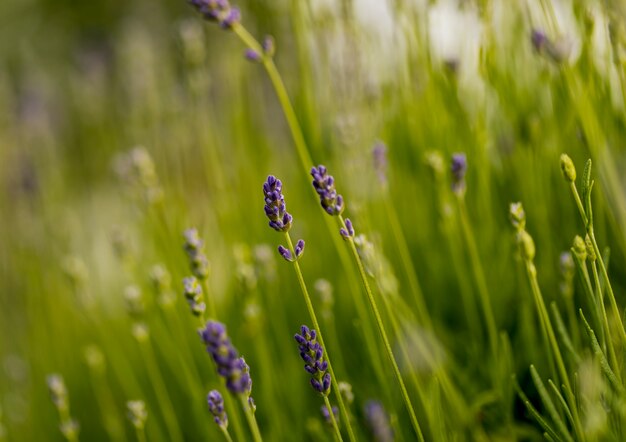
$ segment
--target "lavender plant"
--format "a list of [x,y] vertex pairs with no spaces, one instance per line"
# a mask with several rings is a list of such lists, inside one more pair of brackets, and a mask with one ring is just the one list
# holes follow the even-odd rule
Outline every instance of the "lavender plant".
[[[281,246],[278,248],[279,252],[285,259],[293,264],[300,287],[303,294],[306,306],[316,331],[316,336],[319,340],[321,349],[325,347],[324,341],[313,305],[298,262],[304,247],[304,241],[300,239],[294,248],[289,232],[293,219],[291,215],[287,212],[283,194],[282,193],[282,182],[270,174],[263,186],[263,192],[265,196],[265,213],[270,220],[269,226],[278,232],[282,232],[288,245],[288,250]],[[351,441],[356,440],[351,425],[349,415],[340,395],[338,395],[337,399],[341,412],[344,417],[349,437]],[[327,364],[329,380],[338,392],[337,380],[328,355],[325,362]]]
[[334,184],[334,178],[328,174],[324,165],[311,168],[311,175],[313,179],[313,186],[319,195],[322,208],[330,215],[337,217],[340,227],[340,235],[348,241],[355,260],[357,264],[370,306],[374,314],[379,333],[383,341],[387,357],[391,363],[396,380],[400,387],[404,402],[409,414],[413,428],[418,439],[422,441],[424,440],[421,428],[419,424],[396,360],[376,301],[371,290],[362,261],[360,257],[354,241],[355,230],[350,220],[341,216],[344,209],[343,198],[336,192]]

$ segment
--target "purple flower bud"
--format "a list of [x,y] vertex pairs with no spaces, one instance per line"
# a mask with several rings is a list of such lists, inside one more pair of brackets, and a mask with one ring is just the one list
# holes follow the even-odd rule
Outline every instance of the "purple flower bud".
[[212,390],[207,397],[208,407],[217,425],[224,429],[228,428],[228,420],[227,415],[225,411],[224,402],[222,395],[216,390]]
[[337,194],[334,185],[334,178],[327,174],[327,170],[322,164],[317,167],[313,167],[311,170],[311,175],[313,178],[313,185],[320,198],[320,202],[324,210],[331,216],[338,216],[343,212],[344,208],[343,197]]
[[241,22],[241,13],[238,7],[232,7],[225,15],[220,24],[221,24],[222,28],[227,29],[231,28],[235,24]]
[[455,194],[461,195],[464,193],[466,184],[465,183],[465,176],[467,169],[467,161],[465,153],[456,153],[452,155],[451,167],[452,179],[452,189]]
[[295,251],[296,259],[298,259],[302,254],[304,250],[305,244],[304,240],[300,239],[301,240],[298,240],[295,247]]
[[203,15],[206,20],[210,21],[217,22],[225,29],[230,29],[235,24],[240,22],[241,18],[240,10],[236,7],[231,7],[228,0],[187,0],[191,5],[195,7],[198,12]]
[[345,240],[346,240],[351,237],[354,237],[355,233],[355,231],[353,227],[353,225],[350,219],[346,218],[345,221],[346,228],[340,228],[340,233],[344,239]]
[[288,249],[281,245],[278,246],[278,251],[281,256],[286,260],[290,262],[294,261],[293,260],[291,252]]
[[259,62],[262,60],[262,56],[256,51],[254,49],[248,48],[245,52],[245,58],[250,61],[255,62]]
[[310,330],[306,325],[302,325],[300,334],[296,334],[294,337],[299,346],[300,356],[305,363],[304,370],[312,376],[310,383],[312,388],[324,396],[328,396],[331,388],[331,376],[328,370],[328,363],[324,358],[324,352],[322,347],[316,340],[316,334],[315,330]]

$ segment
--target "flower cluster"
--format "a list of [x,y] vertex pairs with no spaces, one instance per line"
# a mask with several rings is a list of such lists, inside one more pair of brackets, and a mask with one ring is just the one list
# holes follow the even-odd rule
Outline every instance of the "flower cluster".
[[192,313],[196,316],[200,316],[205,312],[206,306],[203,300],[203,294],[202,289],[200,284],[196,278],[192,276],[183,279],[184,293],[185,297],[189,304]]
[[344,209],[343,197],[336,192],[334,185],[334,178],[330,175],[328,175],[326,167],[322,165],[311,168],[311,175],[313,178],[313,185],[320,198],[320,202],[325,211],[332,216],[340,215]]
[[231,6],[228,0],[187,0],[191,5],[195,7],[198,12],[201,13],[206,20],[219,23],[224,29],[229,29],[235,24],[241,22],[241,14],[239,8]]
[[77,438],[79,430],[79,425],[77,421],[69,416],[69,400],[67,390],[62,376],[55,374],[47,376],[47,383],[52,402],[56,408],[61,419],[59,428],[61,432],[67,440],[73,440]]
[[465,191],[466,185],[465,181],[465,177],[467,169],[467,159],[465,153],[456,153],[452,155],[451,165],[452,183],[452,189],[454,193],[458,195],[462,195]]
[[207,399],[208,407],[211,413],[214,417],[215,423],[224,430],[228,427],[228,419],[227,415],[225,411],[224,402],[222,395],[216,390],[213,390],[208,393]]
[[[226,379],[226,386],[228,390],[235,394],[244,394],[250,396],[252,385],[252,381],[249,372],[249,368],[243,357],[240,357],[237,351],[232,344],[227,334],[225,326],[221,323],[213,321],[209,321],[204,329],[199,332],[206,346],[208,352],[212,357],[217,367],[218,374]],[[249,400],[251,408],[253,408],[253,401]]]
[[318,392],[324,396],[330,395],[331,381],[331,376],[328,370],[328,363],[324,358],[324,352],[322,346],[316,340],[317,334],[315,330],[311,330],[305,325],[301,325],[301,334],[296,334],[294,337],[299,346],[300,354],[305,363],[304,368],[312,377],[310,382],[313,388]]
[[292,224],[293,218],[286,210],[286,206],[283,194],[282,193],[282,182],[271,174],[263,185],[263,191],[265,199],[265,205],[264,209],[266,215],[269,219],[269,226],[279,232],[286,232],[290,230]]
[[204,251],[204,241],[199,236],[197,229],[193,228],[185,230],[183,234],[185,242],[183,247],[189,259],[190,268],[194,276],[202,280],[206,279],[209,275],[209,263]]

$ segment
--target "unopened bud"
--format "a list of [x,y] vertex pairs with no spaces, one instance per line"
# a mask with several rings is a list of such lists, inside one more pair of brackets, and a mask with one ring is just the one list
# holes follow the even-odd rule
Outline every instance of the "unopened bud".
[[560,158],[560,164],[563,175],[567,182],[574,182],[576,179],[576,170],[573,162],[571,158],[567,154],[563,153]]

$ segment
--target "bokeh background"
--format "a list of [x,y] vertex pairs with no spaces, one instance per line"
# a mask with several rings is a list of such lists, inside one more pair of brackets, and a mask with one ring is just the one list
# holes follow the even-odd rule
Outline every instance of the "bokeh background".
[[[321,420],[320,401],[309,388],[292,336],[308,318],[292,269],[274,251],[283,238],[266,226],[261,186],[268,173],[280,176],[294,224],[293,235],[308,242],[302,269],[332,340],[329,345],[355,395],[355,420],[362,420],[362,403],[373,397],[387,405],[398,440],[412,440],[411,428],[382,351],[378,359],[367,350],[369,310],[363,318],[349,293],[364,296],[355,280],[355,266],[342,263],[296,152],[279,103],[262,65],[245,60],[243,44],[229,31],[202,20],[183,0],[90,1],[2,0],[0,8],[0,433],[9,441],[61,440],[57,415],[47,392],[46,375],[57,371],[66,379],[72,411],[85,441],[135,439],[124,413],[127,399],[143,399],[148,405],[147,439],[169,440],[163,417],[168,408],[156,396],[145,353],[139,352],[123,294],[133,284],[143,295],[153,357],[185,440],[214,440],[220,437],[203,402],[208,390],[218,385],[213,367],[196,334],[179,282],[189,273],[183,248],[182,230],[195,226],[203,238],[212,269],[209,285],[232,339],[251,367],[259,424],[267,440],[317,440],[332,437]],[[508,203],[522,200],[537,248],[538,277],[547,302],[555,301],[566,319],[575,314],[569,305],[585,306],[579,286],[571,303],[560,292],[559,256],[584,229],[559,168],[559,154],[568,152],[581,172],[585,159],[594,159],[594,212],[599,243],[612,249],[609,270],[619,303],[626,292],[626,103],[624,10],[619,1],[484,1],[252,0],[240,2],[243,24],[259,39],[269,33],[276,39],[275,61],[292,99],[314,161],[329,166],[359,233],[365,233],[376,251],[372,273],[377,296],[386,296],[402,323],[403,334],[392,338],[427,342],[469,406],[463,419],[449,413],[442,398],[440,440],[532,440],[541,436],[508,382],[512,373],[526,386],[530,363],[547,370],[536,314],[508,219]],[[468,160],[466,203],[498,328],[510,341],[511,358],[500,365],[489,358],[476,284],[449,182],[449,157],[454,152],[466,152]],[[162,306],[149,276],[158,263],[171,274],[172,306]],[[133,176],[133,149],[141,145],[152,160],[156,178],[147,184]],[[380,140],[387,144],[387,187],[378,179],[371,150]],[[421,287],[433,326],[428,328],[414,318],[414,279]],[[433,397],[438,397],[432,366],[416,373]],[[328,280],[334,288],[330,302],[313,289],[319,277]],[[552,46],[533,46],[532,31],[544,31]],[[400,249],[407,246],[415,276],[409,276]],[[428,422],[428,412],[415,402],[419,417]],[[434,441],[437,429],[425,430]]]

